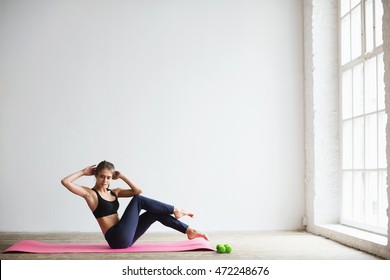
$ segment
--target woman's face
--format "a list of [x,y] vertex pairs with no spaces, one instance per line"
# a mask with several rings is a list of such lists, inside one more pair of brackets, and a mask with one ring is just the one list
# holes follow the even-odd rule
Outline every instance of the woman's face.
[[112,179],[113,171],[114,170],[106,169],[102,169],[96,177],[96,181],[98,185],[103,187],[106,188],[108,187]]

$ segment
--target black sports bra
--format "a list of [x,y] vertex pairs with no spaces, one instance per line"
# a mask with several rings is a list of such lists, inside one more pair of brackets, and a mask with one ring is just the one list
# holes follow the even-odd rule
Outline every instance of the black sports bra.
[[98,199],[98,204],[96,208],[93,212],[93,214],[95,218],[99,218],[107,216],[113,214],[117,214],[117,209],[118,211],[119,205],[118,199],[115,194],[115,193],[110,190],[111,194],[112,194],[117,198],[113,201],[108,201],[102,198],[98,192],[95,189],[91,188],[96,192]]

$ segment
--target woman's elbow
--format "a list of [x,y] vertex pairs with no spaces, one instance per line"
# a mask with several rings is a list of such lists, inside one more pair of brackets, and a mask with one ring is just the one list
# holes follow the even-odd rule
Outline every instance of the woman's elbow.
[[63,179],[62,178],[61,183],[63,186],[67,187],[67,180]]

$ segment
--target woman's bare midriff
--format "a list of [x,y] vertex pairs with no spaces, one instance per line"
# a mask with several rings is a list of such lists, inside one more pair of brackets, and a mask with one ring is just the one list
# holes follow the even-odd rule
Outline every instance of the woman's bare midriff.
[[113,214],[111,215],[99,218],[97,220],[102,231],[103,235],[105,235],[108,230],[109,229],[113,226],[119,222],[119,218],[118,214]]

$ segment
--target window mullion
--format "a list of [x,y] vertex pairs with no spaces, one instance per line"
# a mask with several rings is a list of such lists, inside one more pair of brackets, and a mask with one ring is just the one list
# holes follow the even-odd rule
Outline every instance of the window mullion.
[[366,17],[365,8],[366,2],[367,1],[363,0],[361,2],[361,33],[362,55],[363,55],[367,52],[366,41],[367,40],[366,35]]
[[[377,111],[376,120],[377,118],[376,125],[377,123],[376,132],[376,151],[377,157],[376,155],[377,162],[377,166],[376,166],[379,170],[380,165],[379,164],[379,105],[378,90],[379,92],[378,83],[379,78],[378,73],[379,58],[377,55],[376,60],[376,113]],[[377,204],[376,208],[377,214],[377,222],[376,226],[380,226],[380,215],[379,211],[380,195],[379,182],[380,184],[379,177],[379,171],[378,169],[376,176],[377,174],[377,182],[376,186],[377,194]],[[373,11],[375,11],[375,7],[374,5]],[[374,36],[375,36],[375,32],[374,31]],[[375,23],[375,18],[374,21]],[[374,38],[375,41],[375,37]]]

